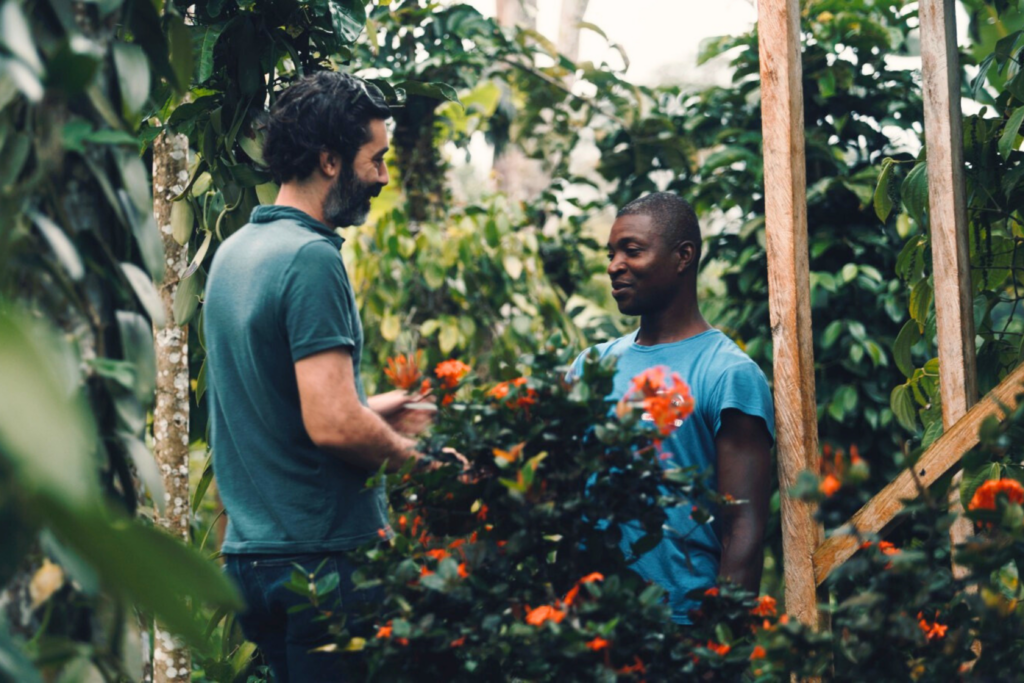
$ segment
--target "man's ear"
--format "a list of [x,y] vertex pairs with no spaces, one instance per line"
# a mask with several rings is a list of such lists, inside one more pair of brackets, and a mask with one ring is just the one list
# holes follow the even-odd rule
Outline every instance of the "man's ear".
[[677,255],[679,256],[678,271],[681,274],[691,267],[696,268],[699,257],[697,246],[693,241],[682,241],[677,248]]
[[341,159],[339,155],[334,152],[327,150],[321,150],[319,154],[319,170],[328,178],[333,180],[340,174],[341,168]]

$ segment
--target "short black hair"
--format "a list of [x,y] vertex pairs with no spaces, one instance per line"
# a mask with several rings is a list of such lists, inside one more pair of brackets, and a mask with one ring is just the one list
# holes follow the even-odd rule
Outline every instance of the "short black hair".
[[371,139],[369,121],[390,118],[391,112],[381,91],[374,85],[347,73],[321,71],[300,79],[281,93],[272,107],[265,125],[264,160],[277,183],[309,177],[318,165],[320,152],[325,149],[339,154],[344,164],[351,164],[358,150]]
[[654,226],[662,237],[666,246],[673,249],[684,242],[690,241],[695,244],[697,252],[697,261],[700,259],[702,239],[698,220],[695,211],[689,203],[676,195],[668,192],[655,192],[631,201],[618,211],[617,217],[633,215],[649,216]]

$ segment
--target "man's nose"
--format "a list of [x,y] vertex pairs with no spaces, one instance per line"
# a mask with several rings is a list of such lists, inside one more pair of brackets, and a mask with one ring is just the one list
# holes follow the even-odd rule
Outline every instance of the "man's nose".
[[389,175],[388,168],[386,163],[381,164],[378,174],[377,182],[383,185],[387,185],[389,182]]
[[624,264],[621,259],[617,256],[613,256],[608,265],[607,270],[608,275],[614,277],[615,274],[622,271],[624,267]]

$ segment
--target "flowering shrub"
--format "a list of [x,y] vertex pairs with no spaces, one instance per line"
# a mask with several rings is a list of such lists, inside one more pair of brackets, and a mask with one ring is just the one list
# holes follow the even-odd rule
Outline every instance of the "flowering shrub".
[[[777,596],[756,596],[725,582],[702,593],[691,627],[672,624],[661,588],[641,582],[625,562],[618,525],[632,520],[648,533],[628,551],[640,554],[660,540],[667,506],[692,505],[694,519],[713,520],[716,505],[745,503],[720,499],[696,472],[668,469],[656,445],[668,426],[686,418],[695,406],[682,379],[654,369],[636,377],[626,399],[612,407],[604,398],[611,390],[612,362],[586,359],[580,381],[568,386],[563,380],[570,356],[554,341],[541,354],[523,360],[530,371],[495,385],[475,386],[468,367],[447,361],[433,373],[454,399],[443,407],[435,433],[423,446],[430,453],[452,444],[468,457],[472,469],[461,474],[455,466],[387,475],[396,539],[358,552],[357,584],[386,588],[374,637],[354,638],[339,621],[336,648],[353,653],[352,661],[366,680],[608,681],[789,680],[791,676],[828,676],[834,681],[883,681],[1018,680],[1024,649],[1017,563],[1024,558],[1024,488],[1018,482],[1023,409],[982,429],[982,443],[965,457],[965,465],[993,476],[973,483],[967,516],[978,522],[978,534],[956,549],[949,547],[948,530],[954,518],[946,507],[948,479],[906,506],[888,538],[861,537],[859,551],[826,580],[831,630],[817,634],[789,617]],[[834,515],[863,501],[868,469],[856,450],[826,450],[820,474],[807,473],[793,493],[819,505],[819,515]],[[969,571],[965,579],[953,577],[952,555]]]

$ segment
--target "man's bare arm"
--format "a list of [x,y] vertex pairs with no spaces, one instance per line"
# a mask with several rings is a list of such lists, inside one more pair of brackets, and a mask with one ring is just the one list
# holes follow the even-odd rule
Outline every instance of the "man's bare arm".
[[385,461],[389,471],[398,470],[408,459],[422,457],[415,449],[415,442],[398,434],[374,411],[360,403],[355,387],[352,356],[346,349],[335,348],[306,357],[295,363],[295,368],[304,425],[312,441],[319,447],[330,452],[349,464],[375,472]]
[[729,495],[742,503],[735,505],[724,505],[719,507],[718,522],[722,545],[722,554],[719,575],[753,592],[758,592],[763,565],[763,544],[770,499],[771,465],[770,451],[771,439],[763,419],[751,416],[734,409],[728,409],[722,412],[722,423],[716,438],[718,487],[720,493]]

